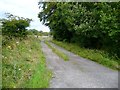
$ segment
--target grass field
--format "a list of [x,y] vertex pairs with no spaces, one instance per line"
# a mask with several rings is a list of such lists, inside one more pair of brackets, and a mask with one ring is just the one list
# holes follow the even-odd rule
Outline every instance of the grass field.
[[100,64],[101,64],[112,69],[119,70],[120,70],[120,68],[118,64],[119,62],[120,64],[120,59],[118,60],[113,57],[111,57],[106,53],[102,51],[91,49],[82,48],[76,44],[70,43],[61,42],[54,40],[52,40],[52,42],[68,50],[69,51],[70,51],[80,56],[91,60],[99,63]]
[[49,87],[49,82],[51,78],[52,73],[51,71],[47,69],[46,64],[45,58],[43,53],[41,49],[40,42],[37,38],[31,37],[30,37],[21,41],[16,39],[11,40],[7,45],[2,47],[2,87],[5,88],[23,88],[21,87],[28,88],[44,88]]

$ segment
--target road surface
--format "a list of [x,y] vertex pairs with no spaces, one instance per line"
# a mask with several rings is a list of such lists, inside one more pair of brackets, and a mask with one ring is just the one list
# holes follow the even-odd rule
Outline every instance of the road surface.
[[53,77],[50,83],[50,88],[118,88],[118,71],[115,71],[105,67],[97,63],[90,60],[85,59],[74,54],[52,43],[49,43],[53,46],[59,50],[63,52],[67,55],[69,56],[69,61],[65,61],[58,56],[54,53],[52,51],[43,41],[41,42],[43,53],[45,54],[48,68],[52,70],[53,72]]

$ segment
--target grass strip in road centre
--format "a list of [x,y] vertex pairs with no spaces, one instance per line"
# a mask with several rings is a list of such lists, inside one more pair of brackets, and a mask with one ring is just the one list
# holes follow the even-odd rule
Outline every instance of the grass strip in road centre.
[[68,61],[69,59],[69,57],[64,53],[60,51],[51,45],[50,44],[47,40],[45,43],[51,48],[54,53],[55,53],[65,61]]
[[93,49],[89,49],[83,48],[77,45],[78,44],[70,43],[62,42],[54,40],[51,41],[56,44],[57,44],[57,45],[62,47],[69,51],[70,51],[80,56],[91,60],[103,65],[112,69],[119,70],[120,70],[119,63],[120,63],[120,59],[118,59],[118,60],[113,57],[111,57],[108,55],[109,54],[102,51]]

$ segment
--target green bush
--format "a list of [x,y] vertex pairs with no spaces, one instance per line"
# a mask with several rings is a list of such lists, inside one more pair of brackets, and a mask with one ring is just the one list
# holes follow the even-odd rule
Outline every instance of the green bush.
[[11,14],[7,13],[6,16],[7,14],[7,19],[1,19],[2,27],[2,35],[9,37],[11,40],[13,36],[14,37],[19,37],[23,38],[27,36],[28,32],[27,34],[27,29],[25,28],[29,27],[31,19],[26,18],[26,19],[22,17],[14,16]]

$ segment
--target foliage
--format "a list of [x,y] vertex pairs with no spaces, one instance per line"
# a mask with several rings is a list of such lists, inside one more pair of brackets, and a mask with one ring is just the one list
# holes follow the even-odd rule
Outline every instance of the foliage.
[[35,29],[31,29],[29,30],[28,31],[29,35],[33,35],[44,36],[48,36],[49,34],[49,32],[47,32],[39,31]]
[[41,22],[42,20],[44,24],[50,27],[54,39],[67,42],[73,42],[77,43],[81,46],[88,48],[102,49],[108,52],[117,57],[120,57],[120,37],[119,39],[120,33],[120,19],[119,21],[120,15],[120,9],[119,11],[120,6],[120,2],[111,2],[113,3],[107,2],[98,3],[96,2],[45,2],[41,3],[41,1],[39,4],[42,9],[43,9],[38,15],[38,16],[40,19]]
[[[7,46],[2,48],[2,87],[5,88],[32,88],[34,87],[39,88],[43,88],[48,87],[50,78],[51,78],[51,72],[46,68],[46,64],[44,55],[41,49],[41,47],[38,39],[37,39],[33,37],[27,37],[27,38],[21,41],[21,40],[15,38],[14,40],[8,41],[11,43],[7,44]],[[33,81],[34,80],[36,81]]]
[[42,35],[43,36],[49,36],[49,32],[44,32],[40,31],[40,32]]
[[81,58],[81,56],[85,58],[89,59],[93,61],[98,62],[98,63],[103,65],[112,69],[119,70],[120,70],[119,63],[120,63],[120,59],[118,60],[113,57],[111,57],[107,54],[109,53],[106,53],[103,51],[98,50],[94,49],[87,49],[79,47],[77,44],[71,43],[64,43],[59,41],[53,40],[52,41],[52,42],[70,51],[80,56]]
[[9,37],[7,38],[18,37],[26,37],[27,35],[27,29],[25,28],[29,27],[29,25],[32,20],[30,19],[21,17],[15,16],[9,13],[6,13],[7,17],[7,19],[2,19],[0,20],[2,24],[2,35]]
[[40,35],[41,37],[41,35],[38,30],[34,29],[29,29],[28,32],[29,35]]
[[2,35],[0,35],[0,90],[2,87]]

